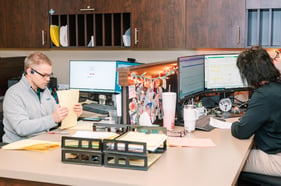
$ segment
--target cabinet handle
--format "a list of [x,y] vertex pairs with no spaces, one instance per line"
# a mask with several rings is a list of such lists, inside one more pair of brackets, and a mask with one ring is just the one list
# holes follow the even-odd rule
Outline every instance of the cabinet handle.
[[95,8],[91,8],[90,6],[87,6],[87,8],[83,8],[79,10],[81,11],[95,11]]
[[239,44],[240,42],[240,26],[237,26],[236,29],[236,43]]
[[42,46],[46,45],[45,44],[45,31],[43,30],[41,31],[42,37]]
[[137,45],[139,41],[138,40],[138,30],[139,29],[135,28],[135,43],[134,41],[135,45]]

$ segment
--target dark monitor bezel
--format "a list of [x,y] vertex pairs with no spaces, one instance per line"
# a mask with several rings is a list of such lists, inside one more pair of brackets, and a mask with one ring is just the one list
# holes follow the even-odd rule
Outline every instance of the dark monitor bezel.
[[205,90],[205,83],[203,83],[203,90],[199,91],[197,91],[188,95],[184,96],[184,98],[180,98],[180,74],[179,70],[180,66],[180,59],[189,57],[193,58],[191,57],[201,57],[202,55],[203,59],[203,80],[205,80],[205,55],[203,54],[198,54],[198,55],[182,56],[177,58],[178,70],[178,81],[177,79],[178,83],[177,91],[178,97],[177,95],[178,101],[179,103],[183,103],[191,99],[201,95],[204,94]]

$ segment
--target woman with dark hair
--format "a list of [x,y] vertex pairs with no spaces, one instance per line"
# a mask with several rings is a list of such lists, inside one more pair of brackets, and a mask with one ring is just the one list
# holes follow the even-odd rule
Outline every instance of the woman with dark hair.
[[241,52],[237,59],[237,63],[242,79],[247,82],[249,86],[254,88],[254,92],[248,104],[248,108],[244,116],[240,118],[240,120],[233,123],[231,129],[232,135],[237,138],[242,139],[246,139],[254,135],[255,146],[251,151],[243,171],[276,176],[281,176],[281,89],[280,72],[275,67],[271,58],[265,49],[256,46]]

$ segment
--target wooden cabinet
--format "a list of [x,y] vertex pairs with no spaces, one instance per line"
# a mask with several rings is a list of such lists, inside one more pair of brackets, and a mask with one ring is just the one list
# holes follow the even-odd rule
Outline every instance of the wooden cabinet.
[[112,13],[129,12],[131,9],[131,0],[66,0],[49,0],[49,7],[54,10],[54,15],[71,14],[75,14],[94,13]]
[[214,1],[206,0],[39,0],[15,0],[11,1],[7,0],[0,0],[0,23],[2,27],[0,34],[0,48],[43,48],[54,47],[50,39],[49,25],[53,24],[59,27],[67,25],[68,27],[67,35],[68,47],[83,48],[92,47],[113,48],[125,48],[123,36],[127,30],[130,30],[130,45],[126,47],[145,49],[164,49],[205,48],[242,48],[254,45],[261,45],[267,47],[281,47],[280,25],[281,13],[281,0],[272,0],[268,1],[260,0],[241,0],[237,1],[229,0],[218,0]]
[[6,47],[6,36],[5,38],[6,34],[6,7],[5,9],[6,5],[6,1],[1,0],[0,3],[0,23],[1,27],[0,36],[0,48],[2,48]]
[[186,0],[186,47],[189,48],[243,48],[245,45],[245,0],[234,1],[232,0],[218,0],[214,1],[206,0]]
[[132,47],[139,48],[150,48],[154,49],[157,48],[161,49],[166,48],[185,48],[185,0],[133,0],[132,3],[133,10],[132,13]]
[[25,1],[19,0],[13,0],[12,2],[8,0],[3,0],[7,2],[6,3],[6,34],[3,35],[6,37],[6,48],[36,48],[49,47],[49,42],[48,37],[49,33],[48,28],[48,0],[23,0]]
[[[60,28],[63,26],[67,26],[67,42],[68,44],[63,47],[79,47],[83,48],[88,47],[124,47],[122,37],[126,30],[130,29],[131,20],[131,16],[130,12],[131,8],[130,0],[97,0],[93,1],[83,0],[85,1],[71,0],[67,1],[63,0],[49,0],[50,16],[50,24],[58,26]],[[55,45],[50,45],[53,47]],[[59,47],[63,46],[61,44]]]
[[53,10],[53,15],[68,14],[73,14],[80,13],[87,10],[89,12],[96,10],[96,5],[95,1],[89,0],[49,0],[49,9],[52,10]]
[[246,31],[247,35],[246,36],[247,46],[260,45],[264,47],[281,47],[281,36],[280,32],[281,24],[281,0],[273,0],[269,1],[257,0],[246,0]]

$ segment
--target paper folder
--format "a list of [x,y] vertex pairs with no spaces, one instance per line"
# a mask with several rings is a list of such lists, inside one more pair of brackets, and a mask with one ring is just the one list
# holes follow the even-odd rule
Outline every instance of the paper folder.
[[56,148],[57,148],[61,145],[57,142],[53,142],[49,141],[39,140],[25,139],[23,140],[17,141],[3,146],[2,149],[13,150],[48,150]]

